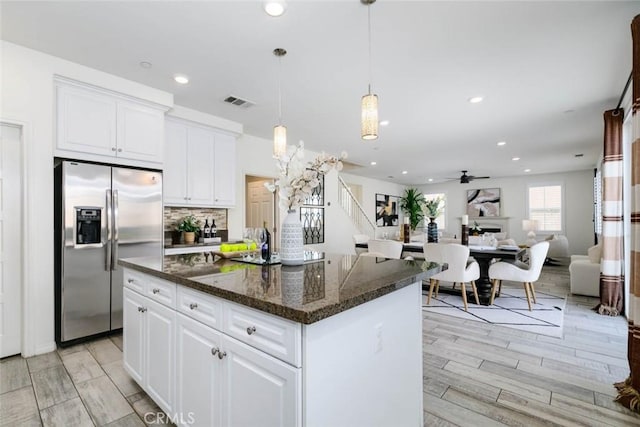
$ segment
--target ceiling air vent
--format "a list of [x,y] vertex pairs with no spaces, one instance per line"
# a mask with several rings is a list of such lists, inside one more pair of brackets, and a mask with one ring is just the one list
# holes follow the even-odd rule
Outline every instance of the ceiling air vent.
[[243,108],[248,108],[255,105],[255,103],[251,101],[244,99],[231,95],[230,95],[224,99],[224,102],[227,103]]

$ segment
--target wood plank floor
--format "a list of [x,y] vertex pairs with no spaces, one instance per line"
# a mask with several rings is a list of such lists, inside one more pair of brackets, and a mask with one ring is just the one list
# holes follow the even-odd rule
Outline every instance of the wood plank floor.
[[[612,384],[625,379],[629,372],[626,358],[627,324],[623,317],[600,316],[591,310],[598,302],[596,298],[569,295],[565,312],[563,338],[558,338],[432,313],[424,312],[423,332],[424,426],[554,426],[640,426],[640,415],[632,413],[613,401],[616,392]],[[568,293],[568,273],[565,267],[545,267],[540,280],[543,284],[535,290],[562,296]],[[522,285],[504,282],[503,287]]]
[[[590,309],[598,302],[594,298],[569,296],[565,313],[563,338],[557,338],[430,313],[424,313],[423,329],[424,425],[429,426],[640,426],[640,417],[612,401],[616,394],[611,383],[625,379],[629,372],[626,357],[626,320],[621,317],[612,318],[598,315]],[[156,414],[161,411],[122,369],[122,336],[112,336],[27,359],[17,356],[4,359],[0,364],[0,426],[133,426],[158,425]],[[538,290],[564,296],[568,291],[568,276],[565,268],[544,268]],[[521,286],[504,282],[503,286]]]

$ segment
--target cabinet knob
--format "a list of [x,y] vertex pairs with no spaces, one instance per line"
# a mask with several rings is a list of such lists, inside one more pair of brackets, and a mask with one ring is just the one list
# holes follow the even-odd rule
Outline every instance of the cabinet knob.
[[138,311],[144,313],[147,311],[147,308],[143,307],[138,307]]
[[122,149],[121,148],[116,151],[121,152],[122,152]]
[[156,288],[155,288],[152,290],[153,294],[156,294],[160,293],[160,289]]
[[217,352],[218,354],[219,350],[218,348],[212,348],[211,350],[211,354],[215,356],[216,354]]
[[217,197],[215,200],[216,202],[220,200],[218,199]]
[[218,356],[221,361],[227,354],[225,350],[224,352],[222,351],[218,351]]
[[113,147],[112,146],[111,151],[115,152],[117,150],[115,149],[117,148]]
[[254,326],[250,327],[246,327],[248,328],[246,330],[248,335],[251,335],[256,332],[256,327]]
[[134,280],[130,278],[131,279],[129,279],[126,281],[130,284],[134,283]]
[[192,310],[196,309],[198,306],[198,304],[196,303],[190,303],[189,308]]

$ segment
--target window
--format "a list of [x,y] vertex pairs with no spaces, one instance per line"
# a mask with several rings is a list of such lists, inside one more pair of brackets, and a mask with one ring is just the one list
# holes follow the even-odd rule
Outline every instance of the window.
[[534,220],[538,220],[538,231],[545,232],[558,232],[562,231],[562,186],[558,184],[554,185],[530,186],[528,190],[528,210],[529,214],[528,218]]
[[324,176],[319,176],[320,184],[314,188],[310,196],[304,200],[303,205],[300,209],[300,219],[302,224],[304,244],[315,244],[324,243],[324,207],[319,207],[324,205]]
[[[433,193],[427,194],[425,192],[424,197],[426,201],[433,200],[440,197],[441,201],[440,205],[442,209],[442,213],[436,218],[436,223],[438,227],[438,230],[446,230],[446,193]],[[425,218],[425,227],[428,222],[428,218]]]

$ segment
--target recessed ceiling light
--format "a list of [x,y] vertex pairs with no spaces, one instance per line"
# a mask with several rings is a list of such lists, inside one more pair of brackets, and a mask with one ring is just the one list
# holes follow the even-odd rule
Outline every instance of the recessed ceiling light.
[[263,2],[263,8],[267,14],[273,17],[278,17],[284,14],[286,10],[286,2],[282,0],[279,1],[272,0]]
[[527,172],[531,172],[531,169],[524,169],[524,172],[529,173]]
[[504,146],[506,145],[506,141],[499,141],[498,143],[497,141],[497,146]]
[[143,68],[148,69],[152,67],[152,64],[150,62],[146,61],[143,61],[138,64]]
[[408,171],[404,170],[405,171],[402,171],[403,176],[404,175],[408,174]]
[[372,161],[371,160],[370,165],[373,166],[377,165],[377,162],[376,161]]
[[429,182],[433,182],[433,178],[429,178],[428,181]]
[[479,96],[475,96],[468,99],[468,102],[471,103],[476,104],[474,103],[479,103],[483,101],[483,97]]
[[175,75],[174,78],[175,81],[180,84],[186,84],[189,82],[189,78],[187,76],[183,75]]
[[390,122],[389,120],[383,120],[379,122],[379,125],[382,126],[388,126]]
[[512,161],[516,161],[520,160],[520,157],[514,157],[513,156]]

